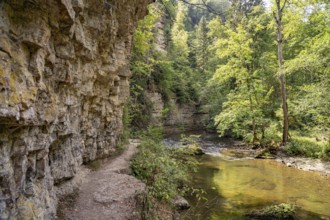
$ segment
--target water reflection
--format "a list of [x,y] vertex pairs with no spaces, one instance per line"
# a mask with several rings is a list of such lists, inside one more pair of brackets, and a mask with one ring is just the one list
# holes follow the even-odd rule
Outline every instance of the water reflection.
[[272,160],[225,160],[219,157],[204,155],[201,160],[202,163],[199,172],[196,174],[192,185],[198,188],[203,188],[206,192],[207,202],[196,201],[194,198],[189,198],[194,207],[186,214],[186,219],[209,219],[213,220],[228,219],[243,219],[243,213],[256,207],[276,203],[292,203],[309,212],[316,213],[316,216],[303,211],[299,212],[299,219],[321,219],[321,216],[330,216],[330,179],[315,173],[302,171],[294,168],[289,168],[284,165]]

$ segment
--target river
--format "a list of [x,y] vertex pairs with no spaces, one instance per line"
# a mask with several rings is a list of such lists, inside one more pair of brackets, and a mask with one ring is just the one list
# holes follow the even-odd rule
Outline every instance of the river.
[[[206,192],[204,196],[208,200],[198,200],[193,196],[187,198],[192,206],[189,211],[183,214],[183,219],[196,220],[208,220],[245,219],[244,214],[254,209],[274,204],[285,203],[295,204],[297,208],[295,219],[305,219],[309,220],[320,219],[330,219],[330,178],[320,174],[320,173],[304,171],[284,165],[274,160],[265,160],[246,158],[239,158],[225,157],[220,154],[214,156],[215,148],[213,145],[212,152],[213,155],[208,154],[198,157],[200,165],[197,173],[192,174],[193,176],[190,186],[198,189],[202,189]],[[212,145],[208,142],[206,148]]]

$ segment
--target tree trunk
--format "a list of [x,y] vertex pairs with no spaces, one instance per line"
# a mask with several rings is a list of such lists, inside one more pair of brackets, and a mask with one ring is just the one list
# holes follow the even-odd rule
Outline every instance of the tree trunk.
[[[253,137],[252,143],[253,145],[255,144],[257,140],[257,136],[256,129],[255,119],[254,114],[252,117],[252,121]],[[252,114],[253,114],[253,104],[251,94],[250,94],[249,100],[250,102],[250,110]],[[250,92],[251,93],[251,90]]]
[[282,29],[283,31],[282,20],[282,13],[287,0],[284,0],[283,6],[281,8],[281,0],[276,0],[277,11],[277,15],[275,17],[277,25],[277,34],[278,40],[277,38],[278,44],[278,55],[279,71],[278,71],[281,90],[282,103],[283,115],[283,131],[282,142],[283,146],[285,146],[288,140],[288,133],[289,135],[288,128],[288,114],[287,97],[285,83],[285,77],[283,69],[283,63],[284,65],[283,56],[283,36]]

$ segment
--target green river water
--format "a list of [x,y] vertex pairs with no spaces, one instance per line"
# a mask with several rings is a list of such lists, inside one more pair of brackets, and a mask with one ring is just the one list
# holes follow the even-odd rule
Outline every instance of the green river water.
[[288,167],[278,162],[271,160],[241,159],[243,160],[226,160],[218,156],[205,155],[200,158],[201,165],[198,172],[194,174],[191,185],[196,188],[205,189],[207,201],[203,200],[199,201],[194,197],[188,198],[192,206],[191,209],[184,214],[184,219],[197,220],[215,220],[238,219],[244,219],[244,213],[267,205],[283,203],[288,203],[295,204],[298,208],[296,219],[330,219],[330,178],[322,176],[318,173],[304,171],[294,168]]

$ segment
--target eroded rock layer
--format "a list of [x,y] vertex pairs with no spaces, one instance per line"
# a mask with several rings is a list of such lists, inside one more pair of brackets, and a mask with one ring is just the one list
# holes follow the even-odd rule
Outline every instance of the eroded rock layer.
[[153,0],[2,0],[0,4],[0,219],[54,219],[56,214],[57,195],[54,190],[60,188],[61,184],[74,177],[81,163],[110,155],[114,152],[122,131],[122,109],[129,92],[128,79],[130,75],[128,65],[132,44],[132,35],[137,23],[146,13],[146,6]]

